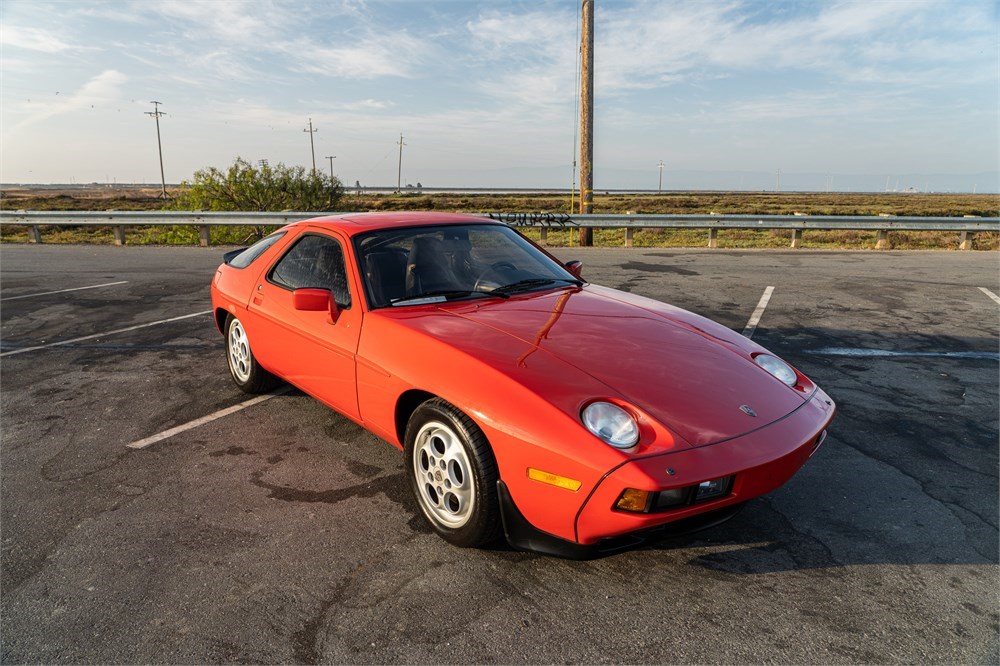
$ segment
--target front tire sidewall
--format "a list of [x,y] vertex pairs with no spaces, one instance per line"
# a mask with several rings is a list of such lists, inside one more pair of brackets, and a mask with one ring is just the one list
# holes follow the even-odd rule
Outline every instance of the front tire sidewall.
[[[404,458],[412,492],[425,518],[437,534],[452,544],[463,547],[481,546],[497,539],[501,530],[496,487],[498,476],[496,462],[488,442],[479,428],[465,415],[443,400],[433,399],[418,407],[409,420],[405,435]],[[428,505],[425,485],[426,479],[419,478],[421,449],[418,445],[421,433],[442,427],[454,434],[454,438],[462,448],[457,457],[468,462],[468,481],[472,482],[468,512],[462,519],[445,522],[440,510]]]

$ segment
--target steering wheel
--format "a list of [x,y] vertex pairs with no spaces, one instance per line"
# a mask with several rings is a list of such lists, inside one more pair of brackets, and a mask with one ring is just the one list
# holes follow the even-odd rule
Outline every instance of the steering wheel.
[[486,279],[489,276],[504,272],[511,272],[519,270],[510,261],[499,261],[492,264],[481,272],[477,277],[473,289],[474,291],[489,290],[501,286],[501,283],[495,280]]

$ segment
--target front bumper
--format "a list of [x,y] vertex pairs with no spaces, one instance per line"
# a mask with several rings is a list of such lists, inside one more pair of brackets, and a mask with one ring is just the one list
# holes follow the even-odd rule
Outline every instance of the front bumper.
[[[820,446],[835,412],[833,401],[818,388],[807,402],[780,420],[741,436],[713,444],[633,459],[607,472],[583,502],[576,516],[574,542],[535,530],[517,509],[504,487],[500,488],[502,512],[508,540],[516,547],[570,557],[589,557],[607,551],[608,539],[665,527],[703,529],[728,519],[747,501],[772,491],[786,483]],[[719,498],[655,513],[637,513],[615,509],[617,501],[628,488],[653,492],[685,487],[726,476],[734,476],[729,493]]]
[[522,514],[514,502],[505,483],[501,479],[498,483],[498,494],[505,537],[510,545],[518,549],[576,560],[585,560],[608,555],[640,545],[646,541],[681,536],[716,526],[729,520],[743,508],[744,503],[734,504],[651,528],[619,536],[603,538],[591,544],[582,544],[564,539],[535,528]]

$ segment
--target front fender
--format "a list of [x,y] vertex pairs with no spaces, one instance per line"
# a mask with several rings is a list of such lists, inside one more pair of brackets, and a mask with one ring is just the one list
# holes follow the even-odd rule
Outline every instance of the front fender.
[[[361,416],[365,426],[402,449],[395,427],[396,404],[405,392],[415,389],[443,398],[474,420],[490,441],[502,478],[525,518],[537,528],[566,539],[573,539],[575,515],[606,471],[629,459],[628,455],[605,444],[585,430],[576,415],[586,400],[606,394],[609,389],[584,373],[549,354],[501,332],[455,317],[439,313],[415,326],[413,319],[422,316],[409,308],[407,313],[377,310],[367,315],[358,352],[357,379]],[[528,467],[581,481],[581,486],[575,492],[527,478]]]

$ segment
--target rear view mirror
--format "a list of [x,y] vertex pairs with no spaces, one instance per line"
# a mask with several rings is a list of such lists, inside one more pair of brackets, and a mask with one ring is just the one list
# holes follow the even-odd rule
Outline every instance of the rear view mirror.
[[572,260],[565,264],[566,269],[575,277],[582,280],[582,271],[583,265],[582,261],[576,260]]
[[313,288],[301,288],[293,291],[293,306],[296,310],[303,311],[327,311],[329,314],[329,323],[336,323],[339,316],[339,308],[329,290]]

